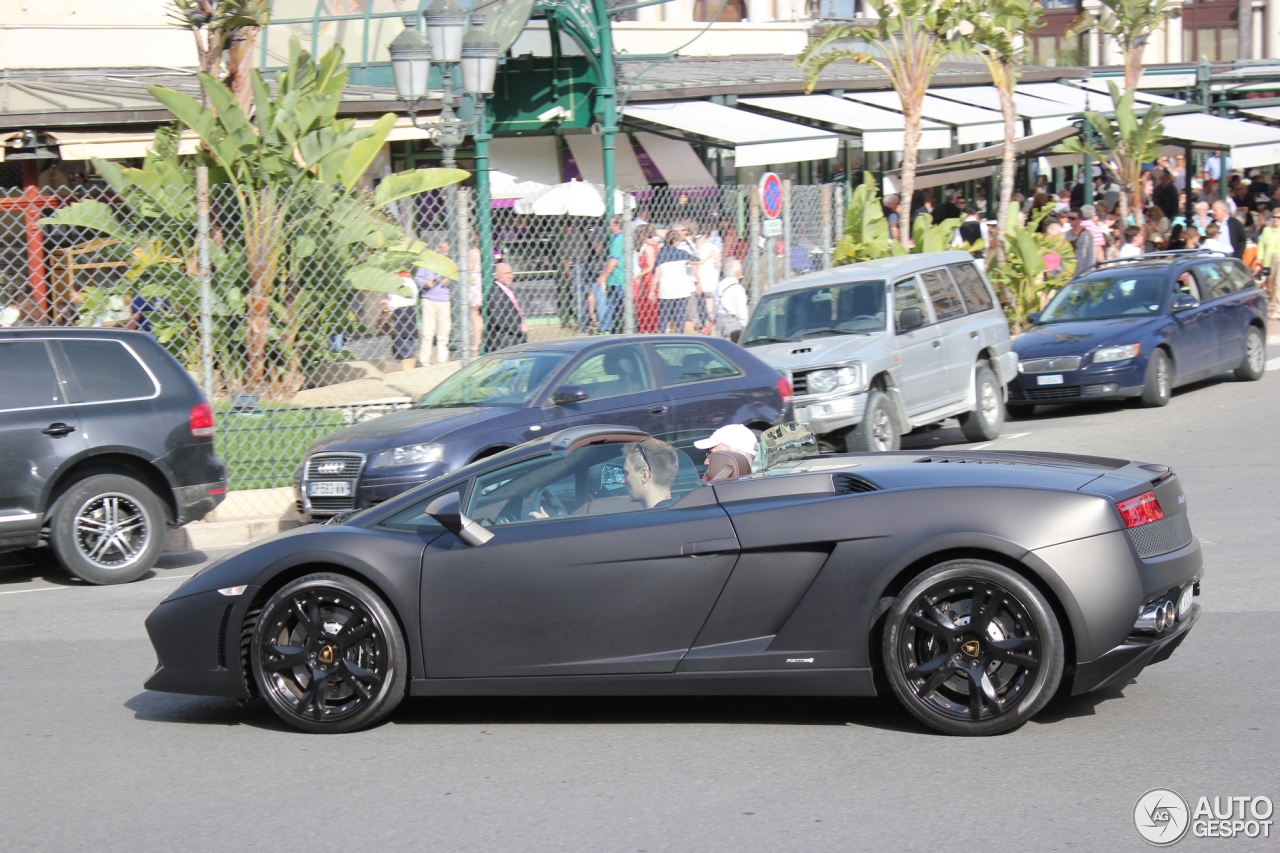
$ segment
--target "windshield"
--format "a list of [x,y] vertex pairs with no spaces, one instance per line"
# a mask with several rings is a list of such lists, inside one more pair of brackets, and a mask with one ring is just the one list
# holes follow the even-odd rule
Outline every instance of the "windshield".
[[486,406],[525,406],[534,398],[568,357],[568,353],[552,352],[518,352],[514,353],[498,353],[480,358],[452,375],[422,398],[416,405],[420,408],[436,408]]
[[1045,323],[1155,315],[1160,312],[1163,295],[1164,275],[1136,275],[1130,274],[1085,280],[1066,285],[1054,296],[1040,316],[1038,323]]
[[765,296],[753,316],[741,343],[746,346],[783,341],[789,342],[827,335],[870,333],[885,330],[885,281],[863,281],[793,291]]

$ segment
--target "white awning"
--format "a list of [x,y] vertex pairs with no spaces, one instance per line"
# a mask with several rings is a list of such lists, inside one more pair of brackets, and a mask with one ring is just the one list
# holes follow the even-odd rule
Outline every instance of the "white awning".
[[1280,122],[1280,106],[1263,107],[1244,109],[1240,110],[1241,114],[1269,121]]
[[[1138,102],[1168,106],[1176,106],[1186,104],[1183,100],[1155,94],[1137,91],[1133,99]],[[1109,95],[1109,87],[1106,79],[1100,78],[1081,80],[1078,85],[1091,91]],[[1126,90],[1121,81],[1115,81],[1121,93]]]
[[[429,139],[429,133],[416,127],[412,119],[407,117],[402,117],[397,119],[385,141],[390,142]],[[357,119],[354,126],[359,129],[372,127],[376,123],[377,119]],[[433,124],[438,121],[438,115],[434,115],[420,118],[424,122]]]
[[1164,140],[1168,143],[1186,142],[1203,149],[1230,149],[1233,168],[1241,169],[1280,163],[1280,129],[1240,120],[1198,113],[1167,115],[1163,118]]
[[[94,158],[109,160],[144,158],[154,142],[154,133],[81,133],[56,131],[47,134],[57,142],[61,160],[88,160]],[[188,131],[183,133],[179,142],[179,153],[185,155],[194,154],[198,147],[198,138],[194,132]]]
[[[957,135],[957,142],[962,145],[983,143],[1004,140],[1003,118],[1000,113],[956,102],[929,94],[924,98],[922,113],[924,118],[955,127]],[[901,113],[902,109],[901,102],[896,92],[890,91],[849,92],[844,97]],[[1017,136],[1023,135],[1019,127]]]
[[[688,142],[651,133],[637,132],[635,137],[669,186],[682,187],[695,187],[714,186],[717,182],[710,173],[702,159]],[[674,135],[680,133],[673,130]]]
[[[993,168],[1001,163],[1005,145],[1001,143],[991,146],[919,164],[916,175],[915,188],[919,189],[990,177]],[[1063,140],[1076,134],[1077,130],[1073,126],[1017,140],[1014,145],[1018,157],[1023,158],[1051,148]],[[886,192],[899,192],[901,169],[885,174]]]
[[[603,186],[603,152],[600,138],[590,134],[576,134],[563,137],[572,153],[583,181]],[[648,189],[648,181],[625,134],[616,134],[615,139],[615,184],[618,188],[635,190]]]
[[[1013,100],[1019,116],[1030,121],[1032,135],[1038,135],[1071,125],[1074,117],[1079,111],[1060,103],[1048,101],[1015,90]],[[992,87],[975,87],[942,88],[930,91],[938,97],[999,112],[1003,115],[998,91]]]
[[491,140],[489,151],[491,169],[502,171],[525,181],[533,181],[547,185],[555,185],[561,183],[561,171],[556,139],[552,135],[531,137],[502,137]]
[[[740,104],[802,117],[826,123],[862,134],[863,151],[902,151],[904,146],[903,120],[900,114],[843,98],[825,95],[739,98]],[[922,122],[920,149],[949,149],[951,145],[951,132],[949,127],[927,120]]]
[[626,107],[624,115],[730,143],[735,146],[735,164],[740,167],[759,166],[835,158],[838,150],[838,136],[833,133],[705,101],[693,101]]

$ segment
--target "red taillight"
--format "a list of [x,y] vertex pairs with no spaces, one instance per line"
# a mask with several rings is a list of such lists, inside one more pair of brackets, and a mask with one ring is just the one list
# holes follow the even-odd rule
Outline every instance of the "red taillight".
[[1127,528],[1132,528],[1163,519],[1164,516],[1153,490],[1141,495],[1119,503],[1118,508],[1121,513]]
[[207,402],[200,402],[191,408],[190,417],[190,428],[192,436],[205,437],[214,435],[215,428],[213,411]]
[[793,389],[787,377],[781,376],[777,381],[776,386],[784,404],[793,402]]

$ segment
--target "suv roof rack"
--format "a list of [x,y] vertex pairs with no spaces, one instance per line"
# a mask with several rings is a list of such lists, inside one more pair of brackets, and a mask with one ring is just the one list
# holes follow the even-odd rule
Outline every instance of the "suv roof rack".
[[1197,249],[1164,250],[1135,256],[1098,261],[1089,271],[1093,271],[1109,265],[1128,263],[1141,263],[1150,260],[1171,259],[1183,259],[1202,255],[1209,256],[1232,257],[1226,253],[1219,250]]

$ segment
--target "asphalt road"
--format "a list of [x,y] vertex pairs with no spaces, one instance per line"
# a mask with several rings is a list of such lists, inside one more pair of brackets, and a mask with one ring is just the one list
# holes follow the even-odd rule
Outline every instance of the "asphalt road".
[[[1152,787],[1170,787],[1188,798],[1265,795],[1280,802],[1280,370],[1274,369],[1259,383],[1212,381],[1179,391],[1165,410],[1101,404],[1009,423],[992,448],[1062,450],[1174,464],[1188,492],[1192,524],[1205,546],[1204,618],[1176,654],[1129,685],[1052,706],[1017,732],[994,739],[954,739],[926,732],[889,700],[652,699],[584,700],[407,700],[384,726],[348,736],[317,737],[288,731],[261,705],[146,692],[140,686],[155,664],[142,621],[153,605],[200,566],[205,554],[168,555],[153,577],[123,587],[91,588],[73,584],[52,570],[0,568],[0,635],[9,686],[0,696],[0,848],[7,851],[400,850],[507,851],[1146,850],[1131,821],[1136,798]],[[1271,841],[1185,838],[1179,849],[1276,849]],[[908,437],[909,447],[961,445],[960,430],[946,427]]]

